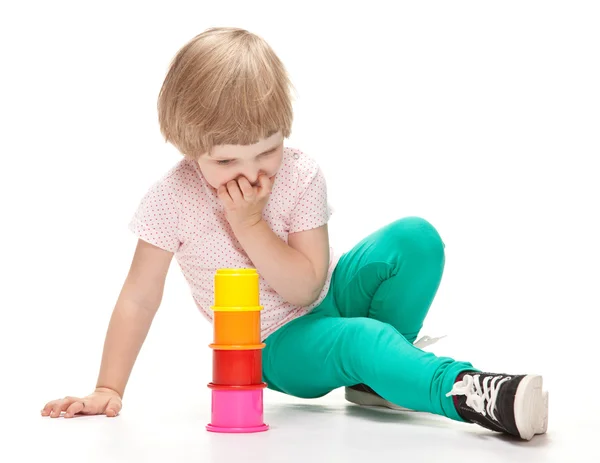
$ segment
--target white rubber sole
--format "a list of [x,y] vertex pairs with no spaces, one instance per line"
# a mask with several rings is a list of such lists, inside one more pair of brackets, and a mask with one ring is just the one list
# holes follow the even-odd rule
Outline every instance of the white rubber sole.
[[345,398],[350,402],[358,405],[365,406],[383,407],[395,410],[412,412],[413,410],[402,407],[394,404],[382,398],[370,393],[353,389],[346,387],[345,390]]
[[518,387],[516,392],[514,406],[515,423],[520,435],[522,439],[528,440],[532,439],[534,435],[546,433],[548,424],[548,392],[542,391],[543,383],[542,375],[528,375],[523,378]]

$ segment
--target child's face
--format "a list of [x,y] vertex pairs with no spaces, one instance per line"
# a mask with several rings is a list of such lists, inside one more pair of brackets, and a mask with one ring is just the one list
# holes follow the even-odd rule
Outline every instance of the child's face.
[[279,132],[265,139],[261,139],[258,143],[250,145],[219,145],[214,147],[211,154],[205,153],[198,158],[198,164],[207,182],[216,189],[230,181],[243,176],[253,185],[258,185],[258,178],[261,173],[271,177],[275,176],[281,166],[283,151],[283,135]]

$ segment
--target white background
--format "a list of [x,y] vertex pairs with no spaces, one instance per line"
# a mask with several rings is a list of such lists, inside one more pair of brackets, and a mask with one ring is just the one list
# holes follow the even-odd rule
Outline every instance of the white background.
[[[453,460],[483,457],[490,461],[592,461],[599,454],[592,440],[599,429],[597,352],[599,259],[600,49],[600,8],[597,2],[564,1],[442,2],[86,2],[36,1],[2,5],[0,200],[1,204],[0,387],[3,403],[0,460],[167,461],[364,461],[375,457]],[[509,373],[542,373],[550,393],[549,433],[526,444],[504,439],[479,428],[428,415],[399,416],[358,410],[345,404],[341,390],[317,401],[300,401],[267,390],[265,415],[273,430],[259,435],[225,436],[205,432],[210,413],[211,327],[197,311],[175,260],[169,273],[163,303],[136,364],[118,418],[86,417],[71,420],[42,418],[38,412],[47,401],[69,395],[86,395],[95,385],[107,323],[129,265],[136,240],[126,227],[146,189],[181,157],[160,138],[155,101],[171,58],[186,41],[210,26],[241,26],[266,38],[284,62],[297,89],[293,135],[287,143],[316,157],[327,176],[330,201],[336,211],[330,223],[332,244],[342,252],[379,227],[406,215],[420,215],[435,224],[446,244],[447,270],[422,334],[450,336],[433,348],[436,353],[470,361],[478,368]]]

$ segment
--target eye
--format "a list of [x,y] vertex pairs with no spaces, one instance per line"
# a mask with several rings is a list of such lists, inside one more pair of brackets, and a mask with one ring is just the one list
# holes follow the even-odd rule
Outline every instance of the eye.
[[[228,165],[232,163],[234,161],[230,159],[226,159],[228,160],[218,160],[215,162],[219,165]],[[259,156],[264,157],[265,157],[275,153],[277,150],[277,148],[265,153],[263,153]]]
[[263,157],[265,157],[275,153],[276,151],[276,149],[274,149],[270,151],[262,154]]

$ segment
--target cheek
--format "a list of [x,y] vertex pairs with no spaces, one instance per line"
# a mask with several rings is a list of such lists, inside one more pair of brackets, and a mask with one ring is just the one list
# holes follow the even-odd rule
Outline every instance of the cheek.
[[227,171],[221,168],[210,166],[204,166],[201,169],[203,175],[208,184],[214,188],[217,189],[222,185],[226,183],[229,179],[227,175]]
[[274,159],[270,160],[266,163],[265,168],[264,170],[271,176],[276,174],[279,170],[281,166],[282,158],[281,156],[277,156],[279,157],[274,157]]

